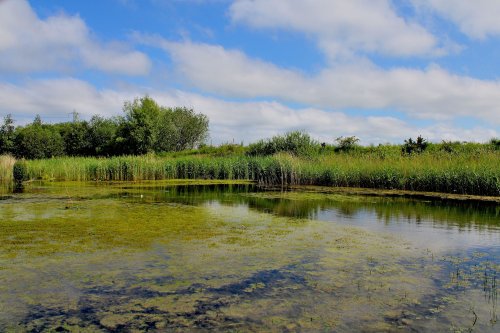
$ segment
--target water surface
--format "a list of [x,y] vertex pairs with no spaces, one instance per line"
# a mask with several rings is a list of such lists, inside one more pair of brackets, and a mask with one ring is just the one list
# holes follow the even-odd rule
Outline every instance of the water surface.
[[30,184],[23,193],[1,193],[0,208],[0,331],[122,332],[137,331],[273,331],[280,332],[325,331],[494,332],[498,331],[497,282],[500,259],[500,210],[498,205],[461,202],[431,201],[326,193],[311,190],[271,191],[248,184],[205,184],[163,182],[138,184],[48,183]]

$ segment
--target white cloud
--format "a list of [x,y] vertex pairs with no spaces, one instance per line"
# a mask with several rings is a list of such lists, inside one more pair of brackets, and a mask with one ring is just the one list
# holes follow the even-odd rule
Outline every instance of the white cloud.
[[25,72],[59,70],[64,71],[69,71],[83,64],[84,67],[91,68],[107,72],[131,75],[143,75],[148,73],[151,66],[149,58],[141,52],[129,50],[126,46],[118,43],[106,44],[100,43],[93,39],[84,21],[77,16],[69,16],[62,14],[51,16],[43,20],[38,17],[26,0],[5,0],[0,2],[0,72]]
[[209,91],[240,97],[254,97],[265,96],[280,91],[288,91],[292,94],[303,88],[302,85],[296,85],[304,80],[301,75],[293,71],[280,68],[272,64],[262,61],[248,58],[244,53],[236,50],[227,50],[220,46],[187,42],[183,43],[171,43],[157,38],[156,45],[162,45],[165,50],[170,53],[176,65],[176,69],[181,76],[187,78],[200,87]]
[[390,142],[401,142],[408,137],[415,137],[420,134],[431,140],[438,141],[442,139],[463,140],[476,140],[485,141],[500,134],[493,128],[481,128],[465,129],[440,123],[425,127],[413,126],[397,118],[385,116],[352,116],[342,112],[330,112],[316,108],[291,108],[275,101],[233,102],[177,90],[162,91],[141,87],[131,86],[127,89],[97,89],[85,81],[68,79],[35,80],[19,85],[0,83],[0,105],[4,106],[3,113],[13,112],[15,120],[26,123],[32,121],[35,114],[39,113],[44,121],[67,121],[71,119],[70,112],[75,110],[87,119],[94,114],[100,114],[107,117],[120,114],[124,102],[147,93],[162,105],[169,106],[187,106],[207,115],[210,119],[211,135],[214,144],[234,141],[247,143],[291,130],[304,130],[320,141],[332,142],[338,136],[355,135],[361,138],[363,144]]
[[2,112],[11,113],[19,120],[32,120],[36,114],[40,114],[50,120],[64,121],[70,118],[69,114],[74,110],[86,118],[94,114],[100,114],[104,116],[111,116],[117,114],[125,100],[131,100],[135,95],[126,91],[119,92],[112,90],[98,90],[89,83],[79,80],[71,78],[64,78],[62,79],[55,79],[33,80],[21,85],[17,85],[9,83],[0,83],[0,105],[2,105]]
[[243,0],[235,0],[230,9],[230,15],[233,21],[244,23],[257,28],[269,28],[290,29],[307,34],[315,38],[326,53],[332,57],[348,54],[354,51],[374,52],[394,56],[431,55],[442,53],[434,36],[421,26],[397,15],[389,0]]
[[430,9],[437,12],[440,15],[452,21],[457,24],[461,31],[470,37],[480,39],[486,38],[487,36],[500,35],[500,1],[496,0],[413,0],[417,7]]
[[188,42],[175,43],[153,38],[147,42],[162,46],[172,57],[181,78],[200,89],[227,97],[248,98],[269,98],[289,102],[296,102],[331,109],[357,108],[366,109],[392,109],[406,113],[415,118],[442,120],[463,116],[478,118],[500,125],[500,81],[486,81],[452,74],[438,66],[430,66],[425,70],[402,68],[385,70],[367,61],[338,65],[325,69],[315,76],[311,77],[299,72],[281,68],[273,64],[250,58],[239,51],[225,49],[220,46]]

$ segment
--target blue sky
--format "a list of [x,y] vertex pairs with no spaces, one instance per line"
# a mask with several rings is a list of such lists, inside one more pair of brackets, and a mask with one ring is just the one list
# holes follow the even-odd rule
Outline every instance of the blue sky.
[[247,142],[292,130],[305,130],[318,140],[332,142],[339,136],[357,135],[363,144],[393,142],[422,135],[432,141],[451,140],[485,141],[500,134],[500,1],[494,0],[195,0],[113,0],[87,1],[48,0],[0,0],[0,116],[11,113],[19,125],[29,122],[39,113],[46,122],[67,121],[75,109],[86,120],[96,113],[105,116],[121,115],[123,102],[148,94],[164,106],[188,106],[210,117],[211,142]]

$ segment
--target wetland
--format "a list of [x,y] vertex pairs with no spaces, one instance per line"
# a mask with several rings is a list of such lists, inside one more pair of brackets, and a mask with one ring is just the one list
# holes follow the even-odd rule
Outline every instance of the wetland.
[[498,332],[497,286],[500,263],[500,206],[495,202],[468,201],[398,197],[334,191],[324,188],[272,189],[245,182],[205,181],[158,181],[154,182],[29,182],[19,194],[4,190],[0,195],[0,332],[159,332],[163,331],[314,332],[428,332],[441,331],[464,332]]

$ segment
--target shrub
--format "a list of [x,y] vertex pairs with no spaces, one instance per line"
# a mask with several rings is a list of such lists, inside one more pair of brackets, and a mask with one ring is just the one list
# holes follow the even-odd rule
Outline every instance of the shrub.
[[306,133],[299,131],[295,131],[284,134],[286,135],[278,135],[266,140],[261,140],[253,144],[249,145],[247,155],[252,156],[267,156],[282,152],[286,152],[298,157],[311,157],[320,152],[321,146],[318,142],[314,140]]
[[410,138],[406,140],[402,147],[402,154],[404,155],[419,154],[423,152],[428,147],[428,143],[426,139],[419,135],[415,141]]
[[500,150],[500,139],[496,138],[494,138],[490,140],[490,145],[492,145],[494,149],[499,150]]
[[439,149],[442,151],[449,153],[456,153],[460,147],[460,142],[456,141],[455,142],[443,140],[441,144]]
[[13,170],[13,176],[14,180],[17,185],[22,184],[23,181],[29,180],[28,173],[28,168],[27,164],[25,160],[19,160],[14,163]]
[[339,137],[335,140],[338,144],[337,148],[336,146],[336,151],[340,151],[345,152],[349,151],[357,147],[357,142],[361,141],[355,136],[346,137],[340,136],[342,137]]

